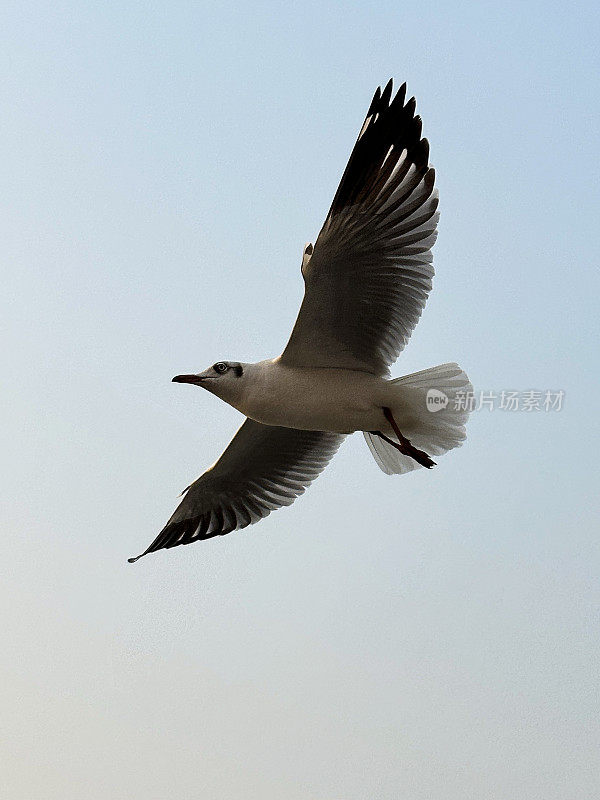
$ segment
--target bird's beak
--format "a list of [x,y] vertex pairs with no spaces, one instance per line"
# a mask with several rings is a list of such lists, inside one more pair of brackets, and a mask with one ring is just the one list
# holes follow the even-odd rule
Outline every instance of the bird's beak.
[[194,374],[186,374],[175,376],[172,380],[172,382],[187,383],[196,385],[200,385],[203,380],[204,380],[205,376]]

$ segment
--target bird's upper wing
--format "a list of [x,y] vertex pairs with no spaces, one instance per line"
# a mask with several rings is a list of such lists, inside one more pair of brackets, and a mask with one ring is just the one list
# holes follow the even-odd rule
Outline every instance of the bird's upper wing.
[[218,461],[187,489],[183,500],[154,542],[139,557],[128,559],[133,562],[147,553],[225,534],[245,527],[268,515],[272,510],[291,504],[322,471],[336,452],[344,436],[339,434],[269,426],[247,419],[240,428]]
[[416,115],[414,97],[404,104],[406,85],[402,86],[391,103],[392,81],[383,90],[376,92],[327,217],[313,249],[311,244],[304,251],[302,270],[305,282],[305,295],[290,339],[281,357],[283,363],[293,366],[341,367],[385,374],[405,345],[420,316],[431,288],[433,273],[431,249],[436,237],[438,196],[434,188],[434,171],[428,164],[429,146],[427,140],[421,138],[421,119]]

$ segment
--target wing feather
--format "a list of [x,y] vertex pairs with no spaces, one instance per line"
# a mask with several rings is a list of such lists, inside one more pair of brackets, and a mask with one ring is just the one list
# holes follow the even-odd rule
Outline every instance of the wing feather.
[[429,144],[422,136],[421,118],[415,115],[416,103],[413,97],[405,103],[406,87],[404,83],[392,101],[392,81],[383,90],[377,89],[320,234],[308,257],[305,247],[302,270],[305,281],[305,296],[291,337],[281,357],[282,362],[294,366],[334,366],[385,374],[408,340],[421,314],[432,284],[433,272],[431,251],[437,235],[438,205],[434,170],[429,165]]
[[221,535],[244,528],[265,517],[274,510],[291,504],[324,469],[337,450],[343,438],[340,434],[268,426],[246,419],[219,460],[187,489],[182,501],[166,525],[149,547],[139,556],[128,560],[132,562],[151,552]]

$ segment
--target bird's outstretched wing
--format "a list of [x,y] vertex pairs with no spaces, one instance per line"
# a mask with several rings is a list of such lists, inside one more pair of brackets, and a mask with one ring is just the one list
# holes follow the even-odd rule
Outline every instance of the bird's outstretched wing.
[[291,504],[324,469],[337,450],[344,436],[339,434],[269,426],[247,419],[240,428],[218,461],[187,489],[183,500],[159,535],[143,554],[128,560],[132,563],[147,553],[225,534],[245,527],[268,515],[272,510]]
[[377,90],[322,229],[314,247],[305,248],[302,270],[305,281],[305,295],[290,339],[281,357],[281,362],[291,366],[338,367],[385,374],[405,345],[421,314],[431,287],[433,273],[431,249],[436,237],[438,196],[434,188],[434,170],[428,165],[429,147],[427,140],[421,138],[422,120],[416,115],[414,97],[404,104],[406,85],[402,86],[392,101],[392,81],[382,91]]

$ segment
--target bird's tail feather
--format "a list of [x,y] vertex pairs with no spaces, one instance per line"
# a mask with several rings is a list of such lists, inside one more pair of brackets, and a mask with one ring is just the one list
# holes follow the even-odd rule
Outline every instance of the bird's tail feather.
[[[417,448],[434,457],[441,455],[461,445],[466,437],[465,426],[471,408],[472,386],[467,376],[456,363],[447,363],[390,381],[397,395],[397,412],[392,401],[391,409],[403,435]],[[401,474],[419,468],[420,464],[411,457],[400,452],[393,446],[375,434],[364,432],[365,439],[378,466],[387,474]]]

